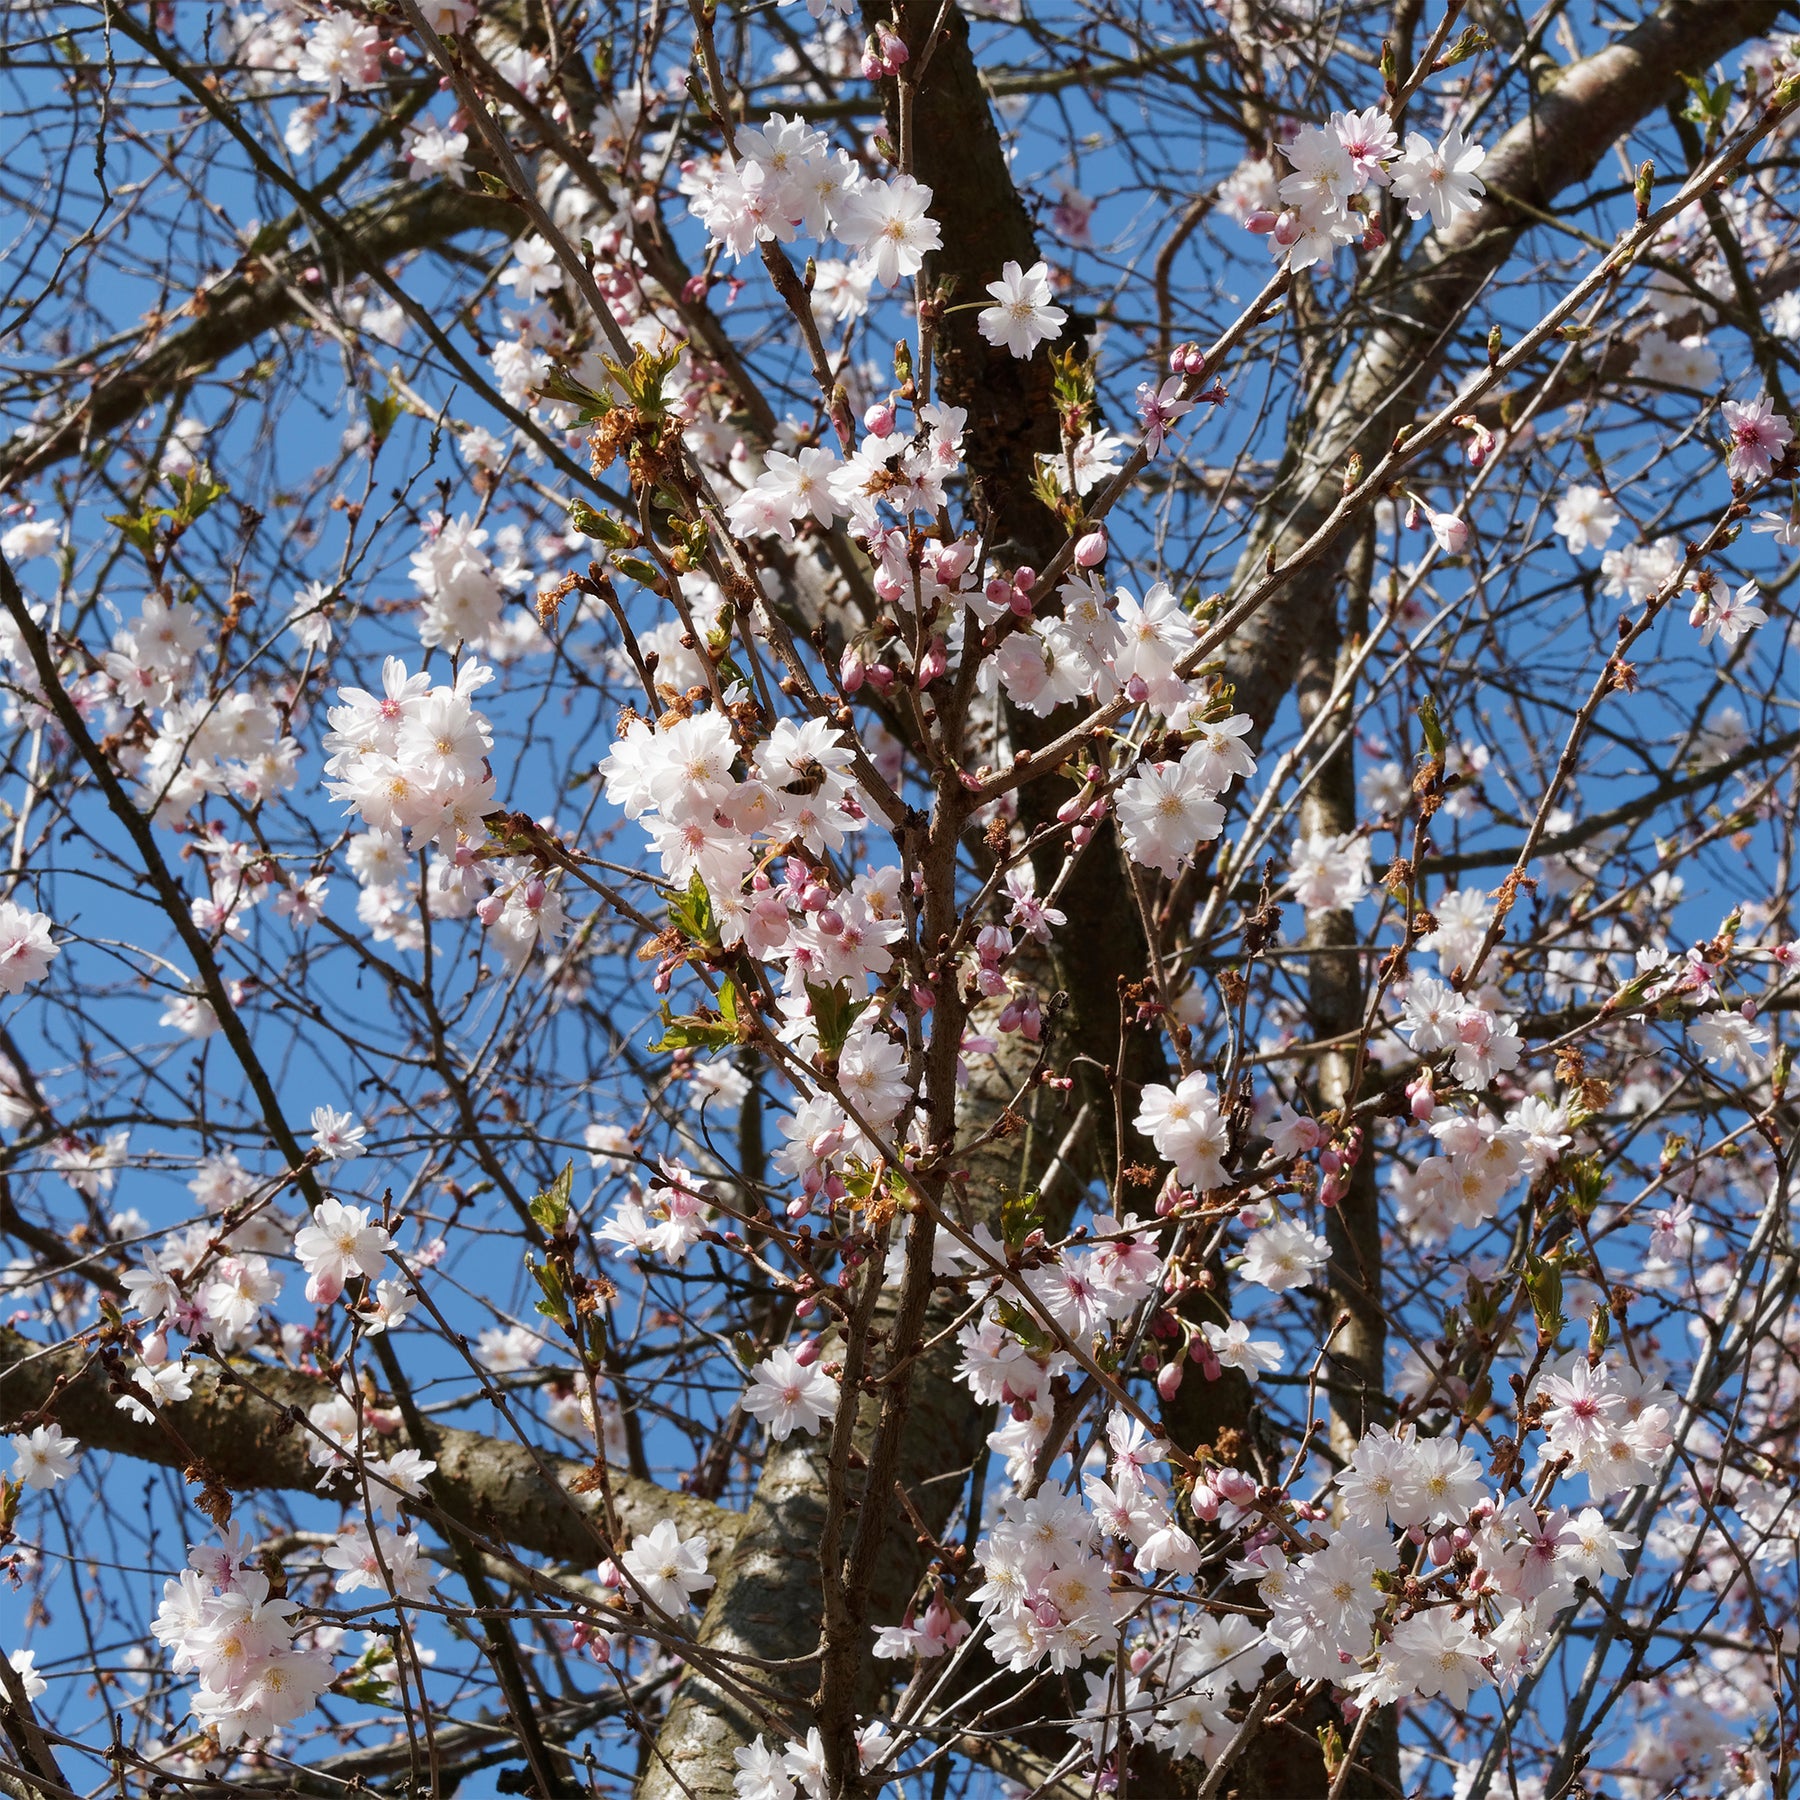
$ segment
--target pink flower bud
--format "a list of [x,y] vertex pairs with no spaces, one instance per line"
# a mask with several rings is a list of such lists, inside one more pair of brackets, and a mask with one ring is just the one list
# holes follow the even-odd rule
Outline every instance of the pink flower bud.
[[1008,602],[1010,611],[1019,618],[1029,618],[1033,611],[1033,601],[1030,592],[1020,589],[1014,589],[1009,593]]
[[710,278],[704,272],[692,276],[683,284],[682,297],[685,304],[694,305],[704,301],[710,284]]
[[1197,345],[1190,344],[1184,347],[1183,356],[1182,373],[1192,376],[1196,376],[1202,373],[1205,367],[1205,356]]
[[934,637],[918,669],[918,685],[922,690],[944,674],[947,667],[947,647],[942,637]]
[[1092,828],[1085,824],[1078,824],[1071,831],[1071,843],[1078,848],[1083,848],[1091,841],[1093,834]]
[[819,1341],[816,1337],[809,1336],[802,1339],[794,1348],[792,1353],[795,1361],[802,1367],[810,1366],[818,1360],[821,1352]]
[[622,1571],[613,1559],[608,1558],[599,1565],[598,1572],[599,1585],[615,1591],[622,1589],[624,1585],[624,1577]]
[[[812,1210],[812,1202],[809,1196],[802,1195],[790,1199],[786,1206],[786,1215],[791,1220],[797,1220],[806,1216]],[[803,1303],[802,1309],[797,1307],[797,1311],[806,1310]]]
[[1185,1364],[1178,1360],[1164,1365],[1157,1373],[1155,1384],[1159,1395],[1164,1401],[1172,1400],[1180,1388],[1185,1371]]
[[865,673],[867,681],[878,693],[885,694],[892,688],[895,678],[894,670],[888,664],[876,663],[868,666]]
[[166,1333],[159,1328],[146,1334],[139,1344],[139,1356],[146,1365],[152,1368],[159,1367],[168,1360],[169,1350]]
[[1142,675],[1134,673],[1129,679],[1124,690],[1127,698],[1134,704],[1142,704],[1148,699],[1148,686]]
[[816,913],[821,911],[829,905],[832,893],[823,883],[813,882],[804,889],[801,898],[801,904],[804,910]]
[[948,586],[955,586],[967,572],[973,561],[977,547],[974,541],[967,539],[961,539],[942,548],[937,554],[935,566],[939,580]]
[[1275,242],[1284,247],[1291,247],[1302,233],[1302,225],[1296,214],[1290,211],[1284,211],[1275,222],[1272,233]]
[[892,433],[896,424],[896,410],[892,399],[877,401],[866,409],[863,418],[864,427],[877,438],[884,438]]
[[1212,1472],[1209,1479],[1212,1486],[1222,1499],[1241,1507],[1247,1507],[1255,1502],[1258,1484],[1242,1470],[1228,1467],[1218,1469]]
[[1141,1675],[1144,1669],[1149,1666],[1154,1654],[1153,1650],[1146,1646],[1139,1646],[1130,1653],[1129,1668],[1132,1675]]
[[1014,572],[1012,584],[1017,591],[1028,594],[1035,588],[1038,572],[1030,566],[1022,565]]
[[904,40],[885,23],[879,23],[876,28],[881,52],[889,74],[894,73],[910,61],[910,53]]
[[865,678],[866,666],[861,653],[854,647],[848,647],[840,659],[839,678],[842,691],[847,695],[853,695],[860,690]]
[[885,567],[880,567],[875,573],[872,579],[872,585],[882,600],[889,604],[896,604],[903,598],[907,591],[905,584],[891,571]]
[[818,910],[816,921],[819,929],[824,935],[835,936],[844,929],[841,916],[832,908],[828,906]]
[[483,926],[493,926],[505,910],[506,898],[498,893],[484,897],[477,905],[476,912]]
[[1244,224],[1247,229],[1256,235],[1268,235],[1273,231],[1277,223],[1277,215],[1269,210],[1260,208],[1252,211],[1245,217]]
[[1436,1104],[1430,1071],[1425,1071],[1408,1084],[1406,1091],[1413,1120],[1422,1123],[1429,1121],[1434,1113]]
[[1086,569],[1096,568],[1105,558],[1108,550],[1107,534],[1103,526],[1097,526],[1083,535],[1076,543],[1073,554],[1073,559],[1077,566]]
[[306,1285],[305,1294],[308,1301],[316,1305],[328,1306],[334,1303],[342,1293],[343,1284],[340,1279],[322,1272],[310,1277]]

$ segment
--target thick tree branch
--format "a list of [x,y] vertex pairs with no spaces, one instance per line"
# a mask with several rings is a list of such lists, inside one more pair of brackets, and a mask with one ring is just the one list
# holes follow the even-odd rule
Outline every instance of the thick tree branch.
[[[192,1398],[165,1409],[173,1436],[158,1424],[141,1424],[117,1407],[109,1378],[95,1353],[78,1343],[49,1348],[0,1327],[0,1420],[9,1426],[44,1409],[86,1446],[169,1467],[185,1466],[184,1446],[203,1467],[234,1489],[316,1493],[322,1472],[307,1456],[319,1440],[295,1419],[338,1393],[327,1381],[267,1365],[244,1363],[236,1376],[195,1361]],[[586,1465],[470,1431],[435,1426],[430,1451],[439,1463],[439,1503],[446,1514],[471,1530],[523,1550],[576,1563],[597,1563],[604,1554],[598,1495],[577,1491]],[[705,1534],[719,1555],[735,1539],[742,1517],[726,1509],[613,1470],[609,1478],[622,1532],[629,1538],[670,1517],[686,1535]],[[400,1430],[380,1450],[386,1455],[410,1441]]]

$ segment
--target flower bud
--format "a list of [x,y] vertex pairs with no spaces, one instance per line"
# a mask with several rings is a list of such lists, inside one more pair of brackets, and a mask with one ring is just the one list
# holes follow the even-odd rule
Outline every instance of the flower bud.
[[1256,1501],[1257,1485],[1253,1478],[1240,1469],[1226,1467],[1214,1470],[1209,1476],[1210,1484],[1222,1499],[1241,1507],[1248,1507]]
[[328,1306],[334,1303],[342,1293],[343,1285],[341,1280],[322,1271],[310,1277],[306,1285],[305,1294],[308,1301],[316,1305]]
[[139,1344],[139,1356],[146,1366],[153,1368],[159,1367],[168,1360],[169,1350],[166,1333],[159,1328],[146,1334]]
[[480,921],[484,926],[493,926],[504,912],[506,902],[505,897],[500,894],[493,894],[485,897],[478,903],[475,910]]
[[844,694],[853,695],[860,690],[865,678],[866,665],[860,652],[854,646],[846,648],[840,660],[839,677],[840,685]]
[[1429,1121],[1434,1114],[1436,1102],[1432,1082],[1431,1072],[1427,1069],[1408,1084],[1406,1091],[1412,1116],[1415,1121],[1422,1123]]
[[1275,229],[1278,215],[1266,209],[1259,208],[1252,211],[1245,217],[1244,224],[1247,229],[1256,235],[1268,235]]
[[1155,1385],[1160,1398],[1166,1402],[1172,1400],[1180,1388],[1185,1371],[1185,1364],[1178,1360],[1164,1365],[1157,1373]]
[[819,1340],[815,1337],[809,1336],[802,1339],[794,1348],[792,1353],[795,1361],[802,1367],[810,1366],[817,1361],[821,1352]]
[[967,572],[973,561],[977,547],[975,541],[964,538],[945,546],[936,555],[935,566],[938,579],[946,585],[954,587]]
[[1096,526],[1077,540],[1073,554],[1073,559],[1077,566],[1084,569],[1096,568],[1105,558],[1108,550],[1107,535],[1104,526]]
[[884,438],[892,433],[896,425],[896,408],[891,398],[869,405],[863,416],[864,427],[875,437]]

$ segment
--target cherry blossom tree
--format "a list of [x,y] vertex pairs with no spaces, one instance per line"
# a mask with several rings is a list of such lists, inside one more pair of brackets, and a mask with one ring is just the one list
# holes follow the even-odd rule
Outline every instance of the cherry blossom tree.
[[842,1799],[847,1796],[1783,1796],[1794,1770],[1800,1296],[1787,1019],[1799,990],[1794,381],[1800,368],[1800,47],[1775,0],[1116,7],[1073,0],[815,0],[790,4],[21,0],[7,12],[0,561],[0,1231],[3,1235],[0,1792]]

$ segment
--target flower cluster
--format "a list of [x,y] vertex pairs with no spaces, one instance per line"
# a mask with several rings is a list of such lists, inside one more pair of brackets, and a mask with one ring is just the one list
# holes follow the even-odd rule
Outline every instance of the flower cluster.
[[311,1709],[334,1677],[329,1657],[320,1651],[298,1647],[297,1601],[271,1597],[268,1577],[252,1563],[249,1547],[233,1530],[219,1547],[198,1546],[190,1551],[186,1571],[164,1584],[163,1600],[150,1630],[169,1652],[174,1673],[196,1673],[199,1684],[190,1701],[190,1712],[227,1747],[248,1738],[264,1738]]
[[762,128],[741,127],[735,135],[736,155],[683,164],[681,185],[691,211],[715,242],[739,259],[761,242],[791,242],[800,231],[818,240],[834,238],[859,252],[858,263],[885,287],[918,274],[926,253],[941,246],[940,228],[928,215],[932,190],[905,174],[887,180],[867,177],[845,151],[832,148],[826,135],[802,120],[776,114]]
[[1273,253],[1296,271],[1330,258],[1338,246],[1380,241],[1371,191],[1389,187],[1414,220],[1430,217],[1438,230],[1445,231],[1456,217],[1476,211],[1485,188],[1475,172],[1486,158],[1481,146],[1469,143],[1454,123],[1436,145],[1417,131],[1409,133],[1403,150],[1393,122],[1384,109],[1377,107],[1358,112],[1335,112],[1325,126],[1303,125],[1281,149],[1293,171],[1276,183],[1265,162],[1259,183],[1239,174],[1252,195],[1262,185],[1262,196],[1240,210],[1246,228],[1269,236]]

